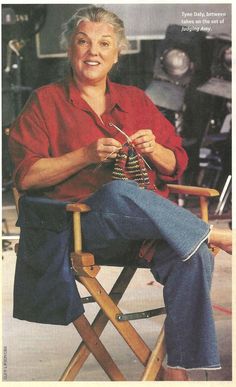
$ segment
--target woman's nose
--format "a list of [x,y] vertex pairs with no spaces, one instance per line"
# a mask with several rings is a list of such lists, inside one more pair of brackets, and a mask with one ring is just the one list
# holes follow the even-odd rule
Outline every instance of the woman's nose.
[[91,55],[95,55],[93,56],[97,55],[98,52],[98,48],[96,43],[91,42],[90,46],[90,50],[89,50]]

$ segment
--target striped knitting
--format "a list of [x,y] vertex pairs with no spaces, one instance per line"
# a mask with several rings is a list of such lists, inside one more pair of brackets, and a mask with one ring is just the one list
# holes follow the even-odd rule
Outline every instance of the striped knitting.
[[129,144],[125,144],[122,148],[118,153],[115,161],[114,168],[112,175],[112,178],[118,180],[133,180],[137,182],[141,188],[151,189],[155,189],[155,187],[151,187],[150,181],[146,167],[144,162],[141,156],[137,152],[133,146]]

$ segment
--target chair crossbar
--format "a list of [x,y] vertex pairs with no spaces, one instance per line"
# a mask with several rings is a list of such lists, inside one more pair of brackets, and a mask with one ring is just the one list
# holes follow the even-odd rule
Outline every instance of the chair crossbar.
[[[83,365],[87,359],[91,352],[87,347],[85,342],[83,340],[74,354],[65,370],[62,375],[59,381],[73,381],[76,377]],[[132,267],[124,267],[112,288],[110,294],[114,304],[118,304],[130,282],[135,273],[138,268]],[[109,319],[102,309],[100,309],[91,325],[96,334],[100,337],[106,326],[109,320]],[[75,278],[80,281],[79,277]]]
[[97,280],[96,278],[84,277],[80,277],[79,279],[95,299],[97,303],[103,310],[111,322],[126,342],[143,365],[146,365],[151,352],[149,348],[131,324],[127,321],[120,322],[116,319],[116,315],[121,313],[120,309],[117,306],[109,296],[105,290]]
[[[116,321],[116,327],[118,331],[128,344],[133,352],[139,359],[144,366],[148,365],[148,369],[143,374],[143,378],[148,378],[145,380],[149,380],[149,376],[151,371],[151,378],[155,374],[154,380],[161,366],[165,353],[163,342],[164,342],[164,335],[162,330],[159,337],[158,345],[164,349],[160,353],[159,360],[150,365],[151,356],[152,352],[142,340],[136,331],[128,321],[124,322]],[[91,352],[87,347],[86,342],[82,341],[63,374],[60,379],[62,381],[70,381],[75,380],[76,376]],[[112,300],[113,306],[118,304],[137,269],[134,267],[125,267],[120,274],[110,292],[110,294],[106,296]],[[100,305],[101,307],[91,326],[99,338],[109,320],[113,322],[110,315],[106,313],[106,307]],[[127,333],[128,339],[123,335],[127,327],[127,323],[129,328]],[[83,279],[80,275],[77,280],[85,285]],[[98,296],[100,299],[101,295],[100,288],[98,286]],[[90,278],[91,282],[96,282],[96,278]],[[113,310],[113,320],[115,320],[116,313]],[[109,302],[109,309],[114,309]],[[85,281],[87,281],[88,277],[84,277]],[[98,304],[96,297],[93,297]]]
[[161,307],[159,308],[153,309],[140,312],[135,312],[123,314],[123,313],[116,315],[116,317],[118,321],[135,320],[150,318],[156,316],[162,315],[166,313],[166,311],[165,307]]
[[[83,304],[92,303],[96,302],[97,301],[93,298],[95,297],[89,296],[84,296],[86,297],[81,297],[81,300]],[[113,298],[114,298],[120,295],[122,296],[121,294],[116,292],[117,293],[112,292],[108,294],[110,295],[109,296]]]
[[[158,308],[149,310],[136,312],[128,313],[121,313],[116,315],[116,317],[118,321],[135,320],[144,319],[153,317],[161,315],[166,313],[166,311],[165,307],[162,307]],[[83,304],[92,303],[93,303],[97,301],[91,296],[85,296],[87,297],[82,297],[81,300]],[[114,298],[122,294],[118,293],[111,292],[109,295],[114,301]]]

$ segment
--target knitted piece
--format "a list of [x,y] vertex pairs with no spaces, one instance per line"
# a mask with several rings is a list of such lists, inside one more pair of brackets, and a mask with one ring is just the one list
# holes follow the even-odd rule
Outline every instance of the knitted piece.
[[[112,178],[117,180],[133,180],[137,182],[141,188],[143,188],[155,191],[156,187],[154,183],[151,183],[149,177],[147,168],[143,159],[136,150],[135,147],[128,143],[126,143],[118,153],[116,158],[112,175]],[[150,263],[156,250],[158,244],[158,240],[144,240],[142,244],[139,252],[136,259],[143,258]]]
[[122,148],[118,153],[115,161],[114,168],[112,175],[112,179],[125,180],[133,180],[137,182],[141,188],[149,189],[154,190],[156,189],[155,185],[150,183],[148,172],[143,159],[136,150],[131,144],[125,144]]

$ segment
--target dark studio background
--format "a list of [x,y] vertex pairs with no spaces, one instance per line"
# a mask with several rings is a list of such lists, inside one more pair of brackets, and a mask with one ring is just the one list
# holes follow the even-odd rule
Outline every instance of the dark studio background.
[[[124,84],[137,86],[144,90],[148,89],[153,80],[160,82],[167,82],[170,87],[182,88],[184,94],[182,107],[177,111],[171,107],[161,106],[157,104],[162,112],[172,121],[178,131],[184,139],[184,143],[189,156],[189,167],[184,177],[184,183],[214,187],[221,191],[225,183],[226,177],[231,174],[231,131],[221,134],[222,126],[227,115],[231,114],[231,100],[228,95],[214,94],[199,91],[198,87],[208,82],[212,77],[227,82],[231,82],[231,65],[225,67],[222,58],[222,51],[231,45],[231,9],[229,4],[146,4],[117,4],[104,6],[115,11],[124,21],[128,35],[135,44],[137,38],[140,42],[140,52],[127,54],[122,56],[118,65],[112,72],[111,79]],[[64,76],[67,70],[67,61],[59,47],[58,38],[61,23],[71,16],[79,5],[71,4],[52,4],[42,5],[4,4],[2,8],[2,115],[3,129],[2,133],[3,153],[3,192],[11,190],[11,165],[7,149],[7,139],[6,130],[19,112],[33,89],[54,81]],[[169,41],[166,37],[167,30],[170,25],[180,25],[181,17],[181,9],[190,12],[193,8],[198,11],[203,10],[227,13],[224,24],[214,26],[214,34],[210,36],[203,32],[192,33],[186,32],[192,37],[189,41],[184,41],[178,27],[174,30],[170,30]],[[182,49],[187,52],[194,67],[183,80],[177,80],[163,74],[163,64],[159,59],[169,47]],[[201,147],[209,149],[207,159],[203,160],[199,157]],[[158,87],[156,93],[160,95]]]

